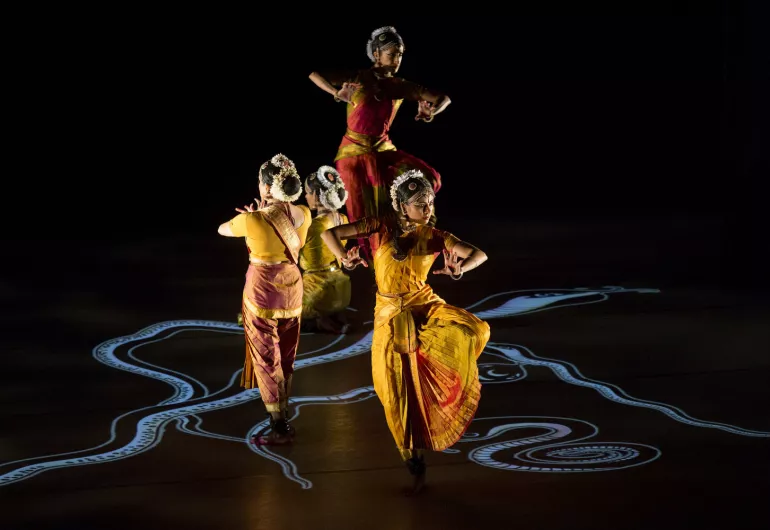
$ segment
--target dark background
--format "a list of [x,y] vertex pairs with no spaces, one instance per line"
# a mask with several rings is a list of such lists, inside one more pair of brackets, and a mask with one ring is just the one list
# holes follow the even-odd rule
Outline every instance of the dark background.
[[[436,292],[454,306],[467,307],[494,292],[606,286],[661,289],[660,295],[613,295],[612,302],[493,321],[493,341],[514,341],[639,397],[673,404],[697,418],[768,430],[755,408],[767,390],[767,327],[768,276],[766,187],[769,137],[768,19],[759,1],[671,4],[666,11],[622,14],[627,3],[616,2],[611,12],[577,5],[569,13],[523,14],[518,4],[501,3],[498,11],[474,15],[475,5],[372,3],[322,3],[312,13],[296,2],[271,15],[272,4],[255,3],[251,13],[189,2],[175,9],[129,4],[35,5],[24,18],[6,11],[4,56],[5,126],[0,294],[0,451],[14,458],[84,449],[105,440],[110,418],[156,398],[157,382],[109,369],[89,355],[96,345],[164,321],[183,319],[236,322],[248,254],[241,240],[219,237],[215,229],[255,196],[258,166],[279,151],[294,159],[303,175],[332,161],[344,129],[344,107],[308,81],[312,69],[369,67],[364,47],[371,30],[390,23],[402,33],[407,48],[401,76],[447,92],[454,102],[430,124],[414,122],[415,105],[404,104],[391,131],[396,145],[437,167],[445,183],[437,198],[439,224],[485,250],[491,259],[458,282],[431,276]],[[638,467],[633,473],[584,473],[556,479],[518,474],[518,482],[470,481],[462,467],[447,466],[425,501],[406,509],[378,495],[396,483],[388,466],[397,465],[385,429],[381,417],[311,411],[297,425],[307,436],[296,448],[317,471],[320,496],[259,496],[259,485],[272,479],[217,446],[202,458],[203,445],[171,434],[146,458],[41,475],[7,497],[20,519],[109,529],[171,518],[195,529],[212,520],[255,518],[288,526],[303,515],[342,510],[339,520],[357,518],[370,507],[410,526],[500,527],[498,506],[516,505],[517,522],[547,520],[590,529],[624,516],[619,528],[756,528],[766,518],[767,448],[750,439],[709,429],[695,429],[612,404],[598,406],[537,376],[510,391],[498,386],[482,402],[487,411],[557,410],[560,417],[577,417],[586,406],[603,432],[599,440],[634,439],[663,448],[662,465]],[[189,367],[207,383],[240,367],[242,347],[196,336],[154,354],[161,366]],[[313,395],[369,376],[369,362],[365,357],[320,369],[301,381],[298,395]],[[375,287],[368,271],[352,271],[354,317],[362,324],[371,318]],[[232,415],[205,421],[204,428],[234,433],[263,410],[232,407]],[[262,512],[277,497],[297,507]],[[118,434],[133,437],[136,431],[129,416]],[[348,433],[361,451],[341,453]],[[350,504],[339,492],[362,491]]]
[[757,2],[722,2],[703,7],[636,14],[505,15],[505,10],[481,14],[411,15],[419,10],[388,10],[372,15],[349,15],[332,10],[255,16],[187,11],[172,13],[97,13],[98,21],[59,30],[33,67],[40,77],[22,77],[20,84],[36,102],[19,126],[16,140],[23,163],[17,173],[25,193],[6,195],[6,203],[24,213],[23,229],[7,230],[8,238],[34,254],[41,250],[35,242],[74,240],[90,245],[185,235],[216,237],[216,227],[256,194],[256,168],[278,151],[294,159],[303,177],[322,164],[331,164],[344,129],[344,107],[312,84],[307,75],[314,70],[369,67],[364,46],[372,29],[393,24],[405,39],[406,55],[399,75],[449,94],[453,102],[432,124],[414,122],[415,105],[404,103],[390,134],[396,146],[429,162],[441,172],[444,184],[438,198],[440,221],[473,217],[520,222],[554,219],[576,222],[634,217],[718,218],[723,221],[726,260],[746,277],[763,278],[766,219],[762,186],[768,174],[768,83],[765,20]]

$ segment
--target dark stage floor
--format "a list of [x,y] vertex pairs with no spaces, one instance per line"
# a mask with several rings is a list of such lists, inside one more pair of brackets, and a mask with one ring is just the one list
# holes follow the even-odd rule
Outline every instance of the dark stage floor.
[[372,389],[368,352],[373,304],[372,280],[365,269],[353,272],[354,296],[350,313],[358,328],[348,336],[303,335],[293,393],[297,441],[293,447],[259,450],[245,443],[250,433],[264,425],[264,409],[256,394],[238,389],[244,338],[235,324],[246,257],[242,242],[216,236],[216,219],[208,236],[134,242],[117,240],[29,243],[26,248],[40,257],[13,267],[0,287],[5,300],[6,345],[0,358],[0,529],[30,528],[395,529],[501,528],[554,529],[767,528],[770,485],[770,309],[764,292],[726,284],[724,226],[716,219],[625,219],[617,220],[512,222],[447,220],[446,228],[487,251],[491,261],[458,282],[433,278],[434,289],[450,303],[468,308],[491,323],[492,340],[479,361],[484,380],[480,410],[466,437],[446,453],[428,455],[428,486],[417,499],[402,494],[409,482]]

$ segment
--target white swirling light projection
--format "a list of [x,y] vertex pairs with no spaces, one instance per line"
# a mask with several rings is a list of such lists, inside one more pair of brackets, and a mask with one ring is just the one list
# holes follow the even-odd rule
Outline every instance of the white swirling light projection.
[[[202,414],[250,402],[260,397],[258,388],[235,393],[240,370],[235,372],[226,386],[214,392],[191,376],[143,361],[134,354],[139,347],[169,339],[184,331],[202,331],[243,334],[243,329],[235,324],[202,320],[180,320],[158,323],[131,335],[109,340],[94,348],[93,357],[103,364],[160,381],[172,386],[173,395],[155,405],[124,413],[112,421],[109,439],[100,445],[77,451],[23,459],[0,464],[0,486],[8,485],[34,476],[47,470],[115,461],[138,455],[161,443],[166,427],[174,422],[179,432],[247,445],[255,453],[280,465],[285,476],[305,489],[312,488],[312,482],[300,476],[295,462],[263,446],[257,447],[248,443],[251,435],[267,429],[267,419],[255,425],[241,438],[206,431],[202,427]],[[580,472],[617,470],[653,462],[662,453],[655,447],[630,442],[600,443],[581,442],[597,436],[599,428],[588,421],[573,418],[501,416],[475,419],[471,429],[485,429],[485,433],[468,431],[455,447],[473,443],[467,458],[480,465],[503,470],[537,472]],[[480,379],[484,385],[517,382],[527,377],[526,366],[549,368],[563,382],[594,389],[604,398],[626,405],[659,411],[674,420],[691,426],[718,429],[743,436],[770,437],[770,433],[749,430],[721,423],[698,420],[671,405],[631,397],[617,386],[587,378],[571,363],[539,357],[523,346],[489,342],[484,354],[493,358],[495,362],[479,363]],[[625,289],[618,287],[604,287],[599,289],[572,289],[512,291],[489,296],[470,306],[470,310],[496,298],[509,296],[501,306],[474,313],[480,318],[487,320],[604,301],[613,293],[658,293],[656,289]],[[372,336],[371,330],[355,343],[341,349],[328,351],[345,337],[336,337],[323,347],[298,355],[295,370],[333,362],[370,352]],[[373,386],[365,386],[336,395],[293,397],[295,418],[305,405],[327,405],[357,403],[375,396]],[[120,422],[135,424],[135,434],[129,442],[116,447]],[[543,433],[512,439],[508,438],[513,431],[534,429]],[[131,362],[118,358],[118,348],[131,344],[125,355]],[[507,439],[484,445],[476,445],[503,436]],[[446,453],[458,453],[461,449],[451,448]]]

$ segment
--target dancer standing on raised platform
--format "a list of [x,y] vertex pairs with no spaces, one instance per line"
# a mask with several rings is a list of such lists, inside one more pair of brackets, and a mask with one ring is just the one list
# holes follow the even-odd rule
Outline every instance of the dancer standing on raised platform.
[[[450,98],[446,95],[396,76],[401,64],[405,49],[402,38],[393,27],[387,26],[374,30],[367,44],[367,54],[373,65],[370,69],[336,73],[312,73],[309,78],[319,87],[340,101],[347,101],[347,129],[343,137],[335,159],[336,167],[341,175],[350,196],[346,209],[351,222],[366,217],[385,217],[391,215],[388,193],[392,183],[398,175],[409,169],[419,169],[430,182],[434,193],[442,186],[440,174],[424,161],[395,147],[389,137],[389,129],[404,99],[418,102],[418,112],[415,119],[430,122],[450,104]],[[363,238],[359,243],[368,259],[375,249]]]

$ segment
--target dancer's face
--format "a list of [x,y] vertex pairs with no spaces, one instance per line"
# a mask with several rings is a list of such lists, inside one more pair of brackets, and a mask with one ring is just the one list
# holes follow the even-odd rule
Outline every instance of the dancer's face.
[[431,192],[427,192],[413,198],[413,199],[406,204],[402,204],[402,211],[408,219],[410,221],[422,225],[427,224],[433,214],[435,195]]
[[309,189],[309,187],[306,183],[305,188],[305,198],[307,202],[308,206],[311,210],[316,210],[318,207],[318,201],[317,194]]
[[269,186],[263,183],[260,178],[258,189],[259,189],[260,199],[264,200],[272,198],[269,191]]
[[394,46],[381,50],[375,51],[374,55],[381,67],[394,73],[395,73],[399,70],[402,60],[404,52],[404,45],[397,45],[399,46]]

